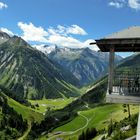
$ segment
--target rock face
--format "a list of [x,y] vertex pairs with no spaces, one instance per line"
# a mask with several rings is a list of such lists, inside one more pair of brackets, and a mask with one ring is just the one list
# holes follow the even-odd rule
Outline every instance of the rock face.
[[[69,71],[78,79],[81,86],[83,86],[91,83],[103,76],[107,71],[108,69],[108,63],[109,57],[108,53],[98,52],[91,50],[88,48],[79,49],[61,48],[56,47],[52,52],[48,54],[49,59],[56,63],[60,64],[62,68],[67,70],[68,71]],[[116,62],[120,61],[122,58],[118,56],[116,56]]]
[[9,39],[10,39],[10,37],[7,33],[3,32],[0,30],[0,44],[4,43],[5,42]]
[[39,51],[33,48],[25,41],[21,38],[16,36],[10,37],[5,34],[2,35],[4,42],[0,44],[0,84],[10,89],[18,94],[23,98],[40,99],[44,97],[49,98],[56,98],[65,96],[67,97],[74,96],[78,96],[79,92],[77,88],[76,88],[71,84],[77,83],[76,79],[72,76],[71,77],[69,73],[69,79],[68,77],[65,72],[64,72],[52,63],[46,56],[46,55]]

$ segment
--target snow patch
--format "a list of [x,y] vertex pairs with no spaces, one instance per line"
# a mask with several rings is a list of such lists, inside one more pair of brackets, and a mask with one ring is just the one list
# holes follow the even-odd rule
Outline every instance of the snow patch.
[[51,46],[42,44],[40,45],[33,45],[33,47],[42,52],[46,54],[47,55],[51,53],[51,52],[55,50],[56,46],[54,45],[49,45]]

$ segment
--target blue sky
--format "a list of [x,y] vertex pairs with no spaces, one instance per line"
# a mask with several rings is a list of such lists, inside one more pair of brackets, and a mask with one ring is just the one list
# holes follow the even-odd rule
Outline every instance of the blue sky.
[[0,0],[0,26],[1,30],[21,36],[27,41],[32,44],[57,44],[61,46],[72,47],[85,47],[89,42],[103,37],[114,32],[121,30],[130,26],[140,25],[140,0]]

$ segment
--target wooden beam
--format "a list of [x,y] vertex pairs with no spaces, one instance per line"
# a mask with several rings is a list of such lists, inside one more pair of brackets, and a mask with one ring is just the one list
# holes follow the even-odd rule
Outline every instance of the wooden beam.
[[126,38],[124,39],[104,39],[96,40],[96,43],[98,47],[99,47],[101,51],[105,52],[109,52],[110,50],[109,46],[112,45],[116,46],[115,47],[115,52],[140,52],[140,38],[136,38],[132,39],[133,38],[128,39]]
[[114,46],[112,44],[110,48],[109,59],[109,70],[108,83],[108,93],[111,94],[113,90],[113,85],[114,71],[114,54],[115,54],[114,50]]

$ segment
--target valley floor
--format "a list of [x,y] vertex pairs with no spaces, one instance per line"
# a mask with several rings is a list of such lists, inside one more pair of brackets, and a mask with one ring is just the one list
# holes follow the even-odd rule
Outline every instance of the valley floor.
[[53,99],[49,99],[35,100],[27,100],[35,107],[33,107],[35,111],[41,113],[45,115],[45,113],[48,109],[51,110],[53,109],[54,110],[60,109],[65,107],[66,105],[70,103],[74,100],[77,99],[72,97],[70,98],[63,98]]
[[[77,140],[78,138],[78,136],[82,131],[88,129],[86,128],[90,128],[94,127],[98,129],[99,130],[107,127],[111,119],[115,122],[116,120],[117,122],[129,116],[128,115],[128,114],[123,112],[123,108],[122,105],[118,104],[114,104],[110,105],[106,105],[98,107],[91,109],[85,110],[87,111],[82,111],[78,112],[78,116],[70,122],[64,125],[57,128],[51,133],[47,136],[49,138],[46,138],[46,136],[43,136],[39,139],[41,140],[50,139],[48,140],[53,140],[61,138],[66,140],[70,139],[73,140]],[[131,115],[132,114],[138,113],[138,106],[134,105],[132,105],[130,107],[131,111]]]

